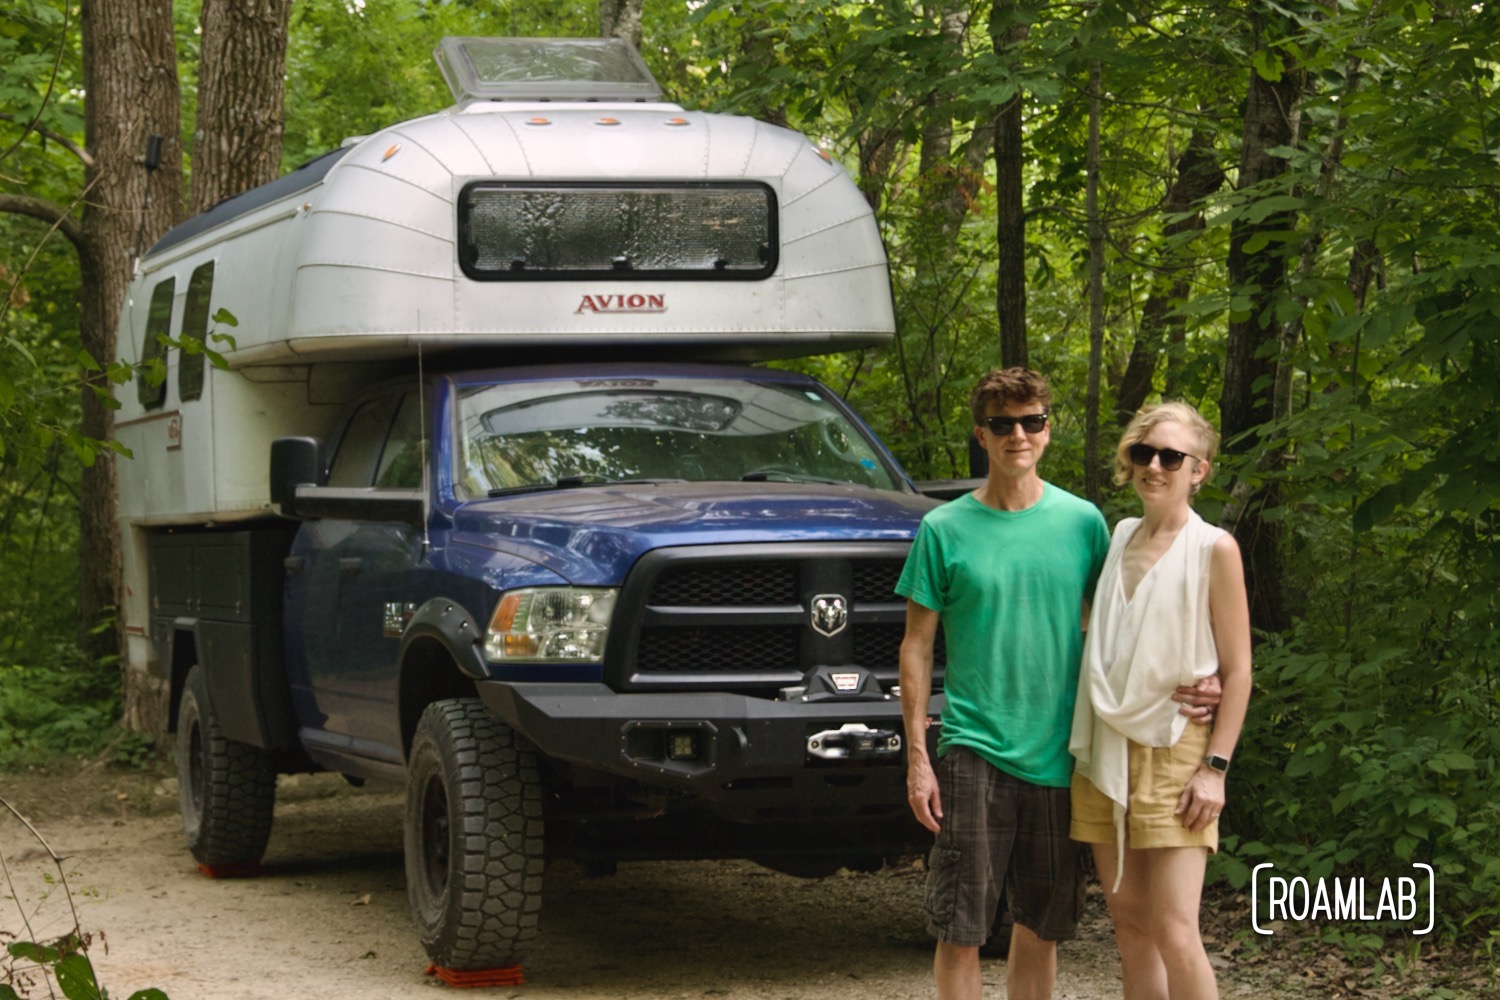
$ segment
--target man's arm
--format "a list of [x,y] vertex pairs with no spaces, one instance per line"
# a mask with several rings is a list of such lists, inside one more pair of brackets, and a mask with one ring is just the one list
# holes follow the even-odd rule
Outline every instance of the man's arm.
[[903,718],[906,738],[908,801],[916,818],[924,827],[936,833],[943,814],[937,780],[928,756],[926,734],[933,668],[933,650],[940,617],[939,613],[908,599],[905,632],[899,654],[899,677]]
[[1223,690],[1220,675],[1216,674],[1199,680],[1195,685],[1177,687],[1171,698],[1183,705],[1178,711],[1195,723],[1206,725],[1214,722],[1215,712],[1222,700]]

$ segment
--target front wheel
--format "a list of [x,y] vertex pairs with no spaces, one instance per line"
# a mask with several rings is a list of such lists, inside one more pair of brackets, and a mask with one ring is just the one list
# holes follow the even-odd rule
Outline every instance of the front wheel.
[[179,704],[177,735],[177,760],[180,806],[184,831],[191,852],[199,862],[208,865],[253,865],[261,860],[271,831],[277,775],[273,756],[269,751],[225,738],[209,704],[206,678],[200,665],[188,672]]
[[458,970],[517,964],[539,928],[544,863],[542,806],[539,767],[535,752],[505,724],[492,716],[480,701],[471,698],[440,701],[427,707],[417,725],[408,766],[404,832],[406,874],[410,904],[421,941],[434,964]]

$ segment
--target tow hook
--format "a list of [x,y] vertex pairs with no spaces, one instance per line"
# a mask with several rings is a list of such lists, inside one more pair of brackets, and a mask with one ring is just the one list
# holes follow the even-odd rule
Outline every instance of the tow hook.
[[862,723],[849,723],[836,730],[826,730],[807,737],[807,755],[828,760],[845,760],[890,758],[901,754],[902,738],[896,731],[887,729],[871,729]]

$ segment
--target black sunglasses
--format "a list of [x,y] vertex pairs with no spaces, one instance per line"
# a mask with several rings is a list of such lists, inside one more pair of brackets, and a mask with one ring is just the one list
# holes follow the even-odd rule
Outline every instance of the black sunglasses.
[[1204,461],[1197,456],[1172,449],[1164,448],[1160,449],[1141,443],[1129,445],[1127,452],[1132,464],[1139,467],[1148,467],[1154,457],[1159,457],[1160,467],[1165,471],[1175,471],[1181,468],[1185,458],[1192,458],[1196,461]]
[[1049,417],[1047,413],[1037,413],[1016,417],[999,415],[986,417],[983,422],[991,432],[1003,436],[1008,436],[1013,433],[1015,426],[1019,423],[1025,432],[1033,434],[1039,433],[1046,428]]

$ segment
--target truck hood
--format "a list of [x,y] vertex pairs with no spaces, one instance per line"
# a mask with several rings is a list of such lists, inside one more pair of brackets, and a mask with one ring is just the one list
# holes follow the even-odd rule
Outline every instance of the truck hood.
[[467,502],[455,510],[451,543],[506,553],[546,567],[577,585],[618,585],[636,560],[649,550],[668,546],[809,541],[891,541],[912,539],[922,516],[939,503],[920,495],[845,485],[717,482],[584,487]]

